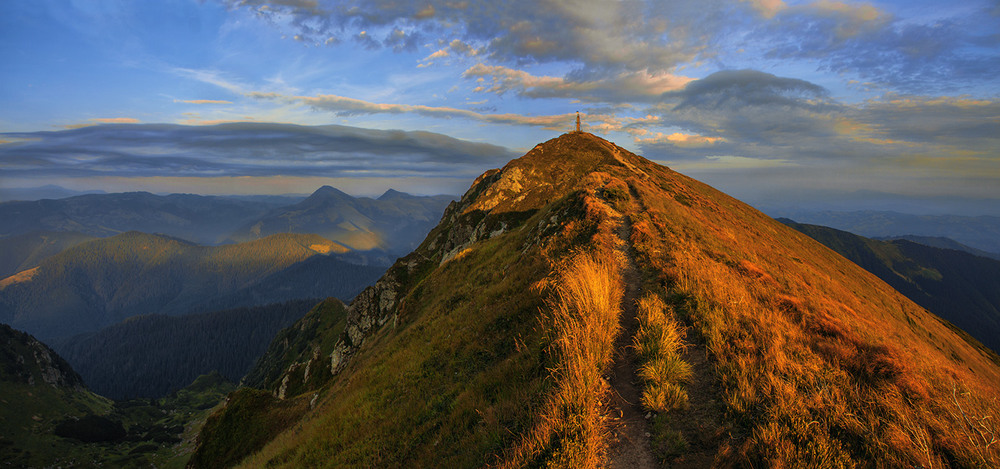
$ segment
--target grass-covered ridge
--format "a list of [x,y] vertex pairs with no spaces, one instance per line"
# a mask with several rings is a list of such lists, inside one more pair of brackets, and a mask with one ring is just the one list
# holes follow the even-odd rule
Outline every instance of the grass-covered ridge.
[[[622,298],[613,288],[596,287],[623,281],[641,292],[637,335],[627,339],[639,349],[639,375],[652,411],[650,439],[665,462],[697,454],[706,465],[822,467],[995,466],[998,448],[989,439],[1000,388],[1000,370],[988,355],[870,274],[818,244],[720,192],[582,132],[546,142],[503,168],[482,175],[415,252],[399,260],[379,282],[349,306],[342,333],[313,338],[295,361],[334,342],[329,380],[286,390],[284,400],[272,401],[247,419],[268,415],[280,406],[307,408],[302,416],[252,454],[238,455],[206,450],[204,461],[240,461],[242,467],[571,467],[604,465],[613,453],[601,426],[612,418],[604,375],[619,322],[604,319],[621,314],[618,302],[577,302],[578,293],[604,291],[600,298]],[[275,384],[299,375],[294,363],[278,360],[283,376],[272,379],[261,403],[279,393]],[[705,411],[705,429],[670,420],[670,414]],[[630,253],[627,271],[641,278],[621,274],[606,257],[611,253]],[[217,435],[231,435],[236,427],[220,426]],[[713,432],[713,438],[695,438],[703,431]],[[202,433],[208,449],[214,434]]]

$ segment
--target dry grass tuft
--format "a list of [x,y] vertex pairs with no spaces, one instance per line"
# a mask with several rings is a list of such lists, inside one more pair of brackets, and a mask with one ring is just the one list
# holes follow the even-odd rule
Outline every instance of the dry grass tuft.
[[681,385],[689,379],[692,373],[691,366],[680,358],[683,345],[680,327],[674,317],[672,311],[658,295],[650,294],[639,300],[637,311],[639,326],[634,342],[637,358],[641,364],[637,372],[644,382],[642,402],[647,409],[657,412],[664,412],[675,409],[687,408],[688,395]]
[[606,448],[607,420],[604,409],[609,386],[602,375],[612,363],[614,344],[619,328],[620,305],[624,290],[619,263],[588,253],[580,253],[570,258],[557,272],[553,283],[556,297],[550,302],[554,337],[551,350],[557,364],[550,372],[555,382],[554,391],[547,403],[541,422],[508,457],[500,467],[519,467],[536,464],[542,458],[551,467],[593,468],[599,466]]

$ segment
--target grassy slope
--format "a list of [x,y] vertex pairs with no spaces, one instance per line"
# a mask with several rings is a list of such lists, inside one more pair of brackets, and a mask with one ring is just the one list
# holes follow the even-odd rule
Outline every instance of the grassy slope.
[[[1000,393],[1000,369],[991,356],[870,274],[817,243],[716,190],[585,134],[574,134],[536,147],[530,154],[480,178],[463,199],[465,226],[449,217],[407,261],[422,266],[404,286],[396,320],[377,330],[340,374],[316,391],[316,407],[244,462],[244,466],[417,466],[467,467],[503,463],[543,421],[546,405],[559,388],[552,370],[562,366],[550,347],[558,332],[547,322],[551,291],[544,280],[573,249],[601,249],[589,194],[626,185],[635,210],[626,212],[633,226],[631,240],[650,290],[663,293],[680,318],[708,347],[712,373],[717,375],[730,433],[718,449],[717,463],[821,467],[875,464],[937,467],[948,461],[967,466],[995,464],[997,447],[985,448],[975,425],[985,418],[997,419],[994,397]],[[472,245],[438,268],[440,238],[473,231],[481,219],[490,232],[504,226],[507,231]],[[534,451],[526,464],[559,462],[558,446]],[[487,223],[503,213],[523,213],[515,224]],[[314,397],[312,390],[285,402],[300,406]],[[957,403],[971,420],[961,421]]]
[[874,274],[918,304],[964,329],[994,351],[1000,351],[1000,261],[981,257],[964,252],[927,246],[904,240],[883,241],[870,239],[832,228],[782,221],[822,243]]
[[651,163],[644,168],[653,177],[627,180],[646,210],[637,214],[633,241],[647,270],[668,290],[707,343],[722,383],[728,412],[743,428],[741,439],[722,451],[733,461],[765,462],[786,461],[794,464],[850,467],[868,459],[890,465],[922,464],[934,468],[951,461],[966,466],[990,466],[1000,461],[996,444],[986,450],[981,429],[964,421],[959,403],[971,419],[996,419],[1000,374],[995,357],[970,338],[954,333],[948,325],[902,296],[880,280],[825,247],[712,188]]

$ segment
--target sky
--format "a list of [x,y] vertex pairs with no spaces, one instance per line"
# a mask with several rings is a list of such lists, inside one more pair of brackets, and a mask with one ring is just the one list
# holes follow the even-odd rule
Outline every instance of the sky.
[[274,194],[309,193],[325,183],[357,195],[376,195],[389,188],[420,194],[461,194],[483,170],[501,166],[539,143],[571,130],[578,110],[586,130],[756,205],[877,208],[902,203],[913,210],[984,211],[1000,206],[1000,5],[997,0],[863,2],[755,0],[541,0],[485,1],[165,0],[156,2],[35,0],[4,3],[0,28],[0,190],[54,184],[77,190]]

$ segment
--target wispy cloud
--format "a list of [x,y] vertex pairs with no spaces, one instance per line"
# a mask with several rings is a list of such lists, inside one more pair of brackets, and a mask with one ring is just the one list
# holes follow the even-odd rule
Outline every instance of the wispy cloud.
[[194,100],[183,100],[175,99],[174,102],[177,103],[200,104],[233,104],[233,101],[223,100],[198,99]]
[[225,177],[248,176],[259,177],[282,176],[307,177],[423,177],[440,176],[472,178],[486,169],[501,165],[514,155],[504,148],[492,145],[465,141],[429,132],[383,131],[340,126],[321,126],[315,127],[275,124],[236,123],[211,126],[186,126],[159,124],[133,125],[99,125],[67,131],[0,134],[3,139],[20,143],[0,146],[0,164],[6,177],[31,177],[42,175],[53,177]]

